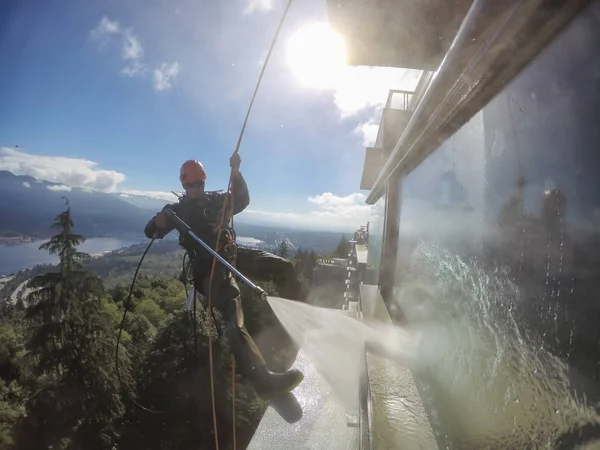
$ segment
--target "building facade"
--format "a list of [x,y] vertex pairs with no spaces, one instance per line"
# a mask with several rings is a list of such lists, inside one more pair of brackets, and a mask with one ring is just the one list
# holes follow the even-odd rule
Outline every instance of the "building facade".
[[441,60],[433,56],[403,65],[401,57],[397,66],[436,71],[411,107],[409,125],[399,125],[393,143],[382,146],[383,157],[374,176],[372,165],[368,167],[368,203],[372,205],[366,283],[375,286],[395,324],[422,332],[418,356],[410,369],[440,448],[568,448],[600,437],[600,267],[600,1],[509,1],[504,2],[475,1],[457,8],[462,24]]

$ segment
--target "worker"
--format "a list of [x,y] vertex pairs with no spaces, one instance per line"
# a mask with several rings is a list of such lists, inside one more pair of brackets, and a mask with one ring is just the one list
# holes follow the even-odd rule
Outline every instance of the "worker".
[[[282,373],[274,373],[269,370],[263,357],[244,325],[244,316],[239,288],[230,270],[217,259],[211,281],[211,273],[214,256],[185,233],[180,232],[179,243],[189,254],[193,269],[193,280],[195,291],[207,296],[210,288],[210,296],[212,305],[219,310],[225,323],[225,334],[234,352],[242,373],[250,380],[259,395],[264,396],[288,393],[303,381],[303,374],[295,369]],[[205,191],[206,172],[202,164],[195,160],[189,160],[183,163],[180,170],[180,180],[186,194],[177,203],[167,205],[150,220],[145,228],[145,233],[148,238],[161,239],[176,227],[163,210],[169,208],[188,224],[195,235],[215,250],[219,224],[226,199],[233,200],[233,215],[237,214],[244,210],[249,203],[249,194],[246,183],[239,169],[241,162],[240,156],[235,152],[229,161],[232,172],[231,193],[213,192]],[[221,233],[219,254],[232,265],[236,258],[237,249],[233,236],[233,230],[227,225],[229,217],[225,217]]]

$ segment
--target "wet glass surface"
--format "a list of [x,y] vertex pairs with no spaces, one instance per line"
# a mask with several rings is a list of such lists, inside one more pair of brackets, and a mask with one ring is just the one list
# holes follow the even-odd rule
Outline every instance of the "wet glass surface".
[[367,269],[365,277],[365,283],[370,284],[378,284],[383,241],[385,212],[385,196],[383,196],[370,208],[369,235],[369,247],[367,263]]
[[422,330],[424,337],[415,374],[442,448],[574,448],[583,443],[600,446],[600,168],[600,2],[595,2],[482,110],[403,180],[395,300],[403,312],[402,323]]

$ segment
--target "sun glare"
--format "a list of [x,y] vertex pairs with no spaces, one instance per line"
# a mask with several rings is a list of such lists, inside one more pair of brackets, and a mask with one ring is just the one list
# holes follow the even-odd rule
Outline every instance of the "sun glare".
[[294,74],[304,86],[321,89],[333,87],[346,63],[345,45],[343,39],[326,24],[315,23],[306,25],[297,31],[288,42],[287,51],[287,61]]

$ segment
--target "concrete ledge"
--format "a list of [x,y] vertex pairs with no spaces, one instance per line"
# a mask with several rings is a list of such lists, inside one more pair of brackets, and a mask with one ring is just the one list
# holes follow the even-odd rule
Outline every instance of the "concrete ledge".
[[[267,409],[246,450],[264,450],[269,449],[280,450],[359,450],[359,430],[357,426],[359,417],[358,402],[358,385],[356,403],[355,407],[350,409],[335,398],[330,386],[315,368],[305,353],[300,350],[293,366],[304,373],[305,379],[293,392],[302,408],[302,418],[294,423],[289,423],[270,405]],[[340,311],[340,314],[354,315],[352,313]]]
[[[411,372],[408,368],[394,361],[370,352],[366,352],[366,367],[371,399],[372,418],[370,440],[373,449],[401,449],[405,450],[414,449],[438,449],[437,444],[422,401]],[[392,323],[377,286],[362,284],[360,288],[360,296],[363,318],[380,321],[384,323]]]

